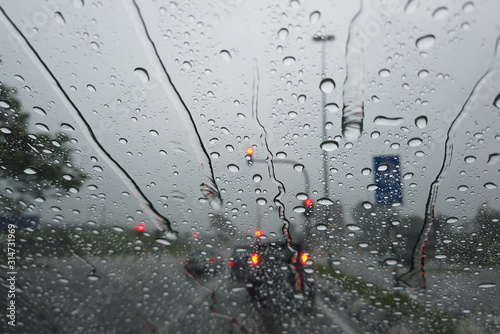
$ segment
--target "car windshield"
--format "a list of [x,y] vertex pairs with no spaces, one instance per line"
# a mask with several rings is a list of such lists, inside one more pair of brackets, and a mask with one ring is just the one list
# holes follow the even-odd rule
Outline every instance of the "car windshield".
[[410,0],[270,1],[216,0],[212,1],[128,0],[0,0],[0,269],[2,317],[0,333],[500,333],[500,77],[500,0]]

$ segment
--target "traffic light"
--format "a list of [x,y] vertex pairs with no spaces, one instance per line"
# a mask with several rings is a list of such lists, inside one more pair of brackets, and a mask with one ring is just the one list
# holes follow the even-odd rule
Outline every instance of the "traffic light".
[[252,165],[253,163],[253,159],[254,149],[252,147],[248,147],[246,150],[246,154],[245,158],[247,159],[248,165]]
[[258,238],[262,236],[263,234],[262,230],[258,229],[260,230],[256,230],[254,234],[256,238],[257,237]]
[[143,222],[136,224],[136,236],[138,237],[142,236],[146,228],[145,224]]
[[304,201],[305,209],[305,215],[308,216],[312,214],[314,207],[314,203],[312,199],[308,198]]

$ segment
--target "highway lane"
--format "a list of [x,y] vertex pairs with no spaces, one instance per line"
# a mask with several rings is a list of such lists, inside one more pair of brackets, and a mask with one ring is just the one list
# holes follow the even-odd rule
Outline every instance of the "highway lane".
[[17,333],[43,332],[48,333],[242,333],[302,333],[352,333],[357,332],[348,319],[342,318],[335,304],[322,299],[323,294],[319,293],[313,308],[299,308],[296,299],[277,306],[270,311],[250,298],[243,284],[229,280],[228,269],[207,280],[197,280],[184,271],[184,257],[165,255],[150,255],[95,257],[85,259],[73,255],[60,258],[37,258],[35,264],[18,270],[18,301],[25,303],[18,311],[19,326],[15,329]]

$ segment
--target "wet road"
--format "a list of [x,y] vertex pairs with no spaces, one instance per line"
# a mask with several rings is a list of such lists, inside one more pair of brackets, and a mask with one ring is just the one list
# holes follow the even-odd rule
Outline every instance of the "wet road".
[[142,255],[141,256],[111,257],[84,259],[74,256],[56,259],[39,258],[31,265],[19,270],[17,302],[19,306],[16,332],[61,333],[259,333],[301,333],[353,333],[358,332],[349,318],[343,317],[333,300],[325,299],[325,294],[318,290],[314,307],[298,307],[299,303],[295,300],[275,306],[272,310],[263,308],[258,302],[252,301],[243,285],[230,280],[226,269],[210,279],[198,281],[184,271],[183,265],[184,257]]

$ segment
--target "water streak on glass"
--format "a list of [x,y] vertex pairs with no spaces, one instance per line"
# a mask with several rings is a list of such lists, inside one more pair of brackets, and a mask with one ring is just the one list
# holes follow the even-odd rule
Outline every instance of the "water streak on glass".
[[4,25],[9,28],[12,34],[18,36],[19,42],[24,41],[24,46],[27,52],[35,62],[39,63],[42,72],[46,79],[54,85],[56,94],[60,95],[61,101],[67,105],[67,109],[72,112],[75,120],[78,124],[88,141],[104,160],[124,182],[129,189],[135,189],[140,196],[140,201],[144,203],[153,213],[158,216],[151,220],[156,222],[159,228],[165,231],[173,232],[170,221],[158,211],[129,173],[121,166],[103,146],[99,141],[97,137],[89,123],[83,115],[83,114],[70,97],[52,71],[44,61],[27,38],[7,14],[1,6],[0,8],[3,16],[8,22],[4,21]]
[[[140,8],[135,0],[133,0],[133,6],[127,2],[127,7],[132,21],[135,26],[135,30],[143,43],[144,51],[152,64],[159,64],[162,72],[156,73],[168,97],[182,121],[182,125],[185,127],[189,143],[193,150],[200,166],[200,170],[206,180],[201,186],[201,191],[214,209],[220,209],[222,205],[222,198],[216,182],[210,157],[205,147],[200,134],[193,117],[190,111],[173,82],[160,56],[142,15]],[[208,167],[208,171],[204,170]]]
[[456,131],[466,117],[468,110],[471,110],[481,94],[480,92],[487,83],[491,76],[489,69],[479,80],[475,85],[471,93],[456,116],[453,120],[447,132],[443,162],[440,170],[435,179],[431,185],[426,205],[424,224],[413,252],[412,261],[410,270],[399,277],[398,280],[412,287],[422,288],[426,288],[424,263],[426,242],[427,241],[435,220],[435,206],[440,185],[446,176],[452,162]]
[[360,35],[364,20],[363,14],[369,12],[370,8],[365,8],[369,5],[367,1],[362,1],[359,10],[350,23],[349,28],[349,33],[346,48],[346,76],[343,88],[343,104],[344,102],[342,121],[342,129],[344,137],[348,140],[356,140],[360,135],[363,128],[364,110],[364,105],[363,101],[364,93],[364,84],[365,76],[363,43],[365,42]]

